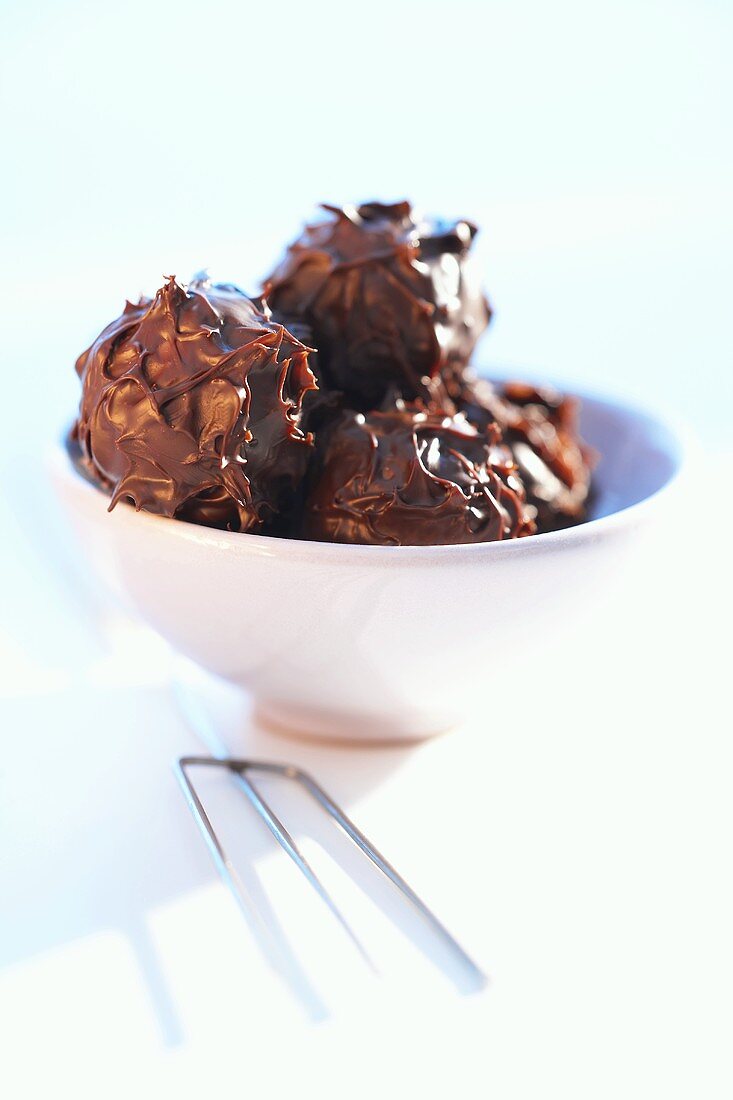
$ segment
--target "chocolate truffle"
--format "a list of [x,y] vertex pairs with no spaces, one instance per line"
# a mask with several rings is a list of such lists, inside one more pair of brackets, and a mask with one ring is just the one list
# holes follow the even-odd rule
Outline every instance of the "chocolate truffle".
[[111,494],[110,509],[122,498],[145,510],[206,525],[240,531],[255,531],[287,504],[304,477],[313,442],[299,425],[304,395],[317,388],[308,360],[309,349],[283,327],[269,319],[236,286],[212,284],[201,276],[185,288],[171,276],[153,298],[126,304],[123,314],[106,328],[78,360],[75,368],[82,382],[80,413],[73,432],[86,468]]
[[306,227],[266,282],[264,292],[272,310],[302,319],[311,329],[326,387],[342,391],[351,406],[364,410],[379,406],[391,386],[408,399],[424,396],[423,379],[434,375],[448,363],[466,364],[477,339],[490,320],[490,312],[468,254],[477,229],[467,221],[441,222],[418,219],[408,201],[387,205],[375,202],[354,206],[324,206],[325,218]]
[[303,528],[304,537],[324,541],[392,545],[428,545],[488,542],[532,534],[533,528],[511,454],[500,442],[496,428],[478,431],[462,417],[453,417],[398,401],[392,408],[369,413],[345,412],[320,439],[313,486],[306,501]]
[[577,420],[578,402],[548,387],[538,387],[522,382],[508,382],[496,385],[467,373],[448,382],[447,388],[457,408],[480,430],[488,424],[497,423],[515,461],[530,504],[535,512],[538,532],[559,529],[580,522],[585,516],[588,503],[594,454],[579,437]]

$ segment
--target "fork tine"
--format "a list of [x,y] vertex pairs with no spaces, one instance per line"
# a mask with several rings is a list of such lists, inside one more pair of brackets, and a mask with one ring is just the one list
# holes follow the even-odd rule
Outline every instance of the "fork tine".
[[484,986],[488,980],[485,974],[461,946],[438,918],[393,866],[368,839],[365,835],[336,803],[330,797],[311,775],[299,769],[291,769],[292,777],[301,784],[333,819],[367,857],[398,889],[407,899],[437,935],[459,960],[475,981],[478,988]]
[[178,762],[176,774],[185,796],[203,835],[219,872],[234,895],[240,907],[248,918],[252,917],[257,921],[259,917],[257,909],[251,903],[245,886],[219,840],[208,815],[187,772],[187,766],[200,762],[192,758],[181,758]]
[[187,772],[187,767],[199,764],[223,764],[211,758],[201,758],[186,757],[178,759],[175,773],[193,816],[204,838],[217,869],[244,916],[270,966],[288,985],[312,1020],[320,1021],[328,1017],[327,1010],[282,937],[278,935],[277,923],[272,927],[267,921],[236,870],[218,838],[210,819]]
[[[229,760],[229,765],[244,792],[267,826],[274,837],[300,870],[346,933],[370,969],[376,973],[376,968],[368,953],[320,880],[298,847],[294,839],[281,821],[244,773],[249,770],[258,770],[258,765],[254,762]],[[280,772],[280,766],[276,766],[277,774],[288,774],[287,765]],[[267,768],[268,772],[276,770]]]

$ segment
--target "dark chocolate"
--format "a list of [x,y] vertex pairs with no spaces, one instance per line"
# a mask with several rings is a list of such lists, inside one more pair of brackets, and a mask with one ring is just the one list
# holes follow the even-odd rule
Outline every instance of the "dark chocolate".
[[490,423],[498,424],[504,440],[511,451],[530,504],[535,512],[538,532],[560,529],[582,521],[588,505],[594,454],[581,440],[578,429],[578,404],[575,399],[561,394],[549,387],[538,387],[522,382],[491,383],[467,372],[448,380],[447,388],[456,409],[480,430]]
[[301,319],[312,330],[324,387],[343,392],[349,405],[366,411],[379,405],[392,386],[408,399],[425,396],[425,381],[453,362],[464,366],[491,314],[468,254],[477,229],[465,220],[449,223],[419,219],[408,202],[385,204],[373,202],[357,206],[324,206],[325,218],[306,227],[266,282],[264,292],[270,307],[277,313]]
[[533,527],[511,455],[500,442],[498,431],[490,426],[481,432],[461,417],[452,417],[399,401],[391,408],[364,414],[354,411],[344,412],[318,442],[313,485],[305,505],[303,536],[321,541],[391,545],[438,545],[495,541],[531,534]]
[[109,325],[75,364],[83,385],[80,412],[74,431],[86,469],[111,493],[110,509],[123,498],[141,509],[202,524],[240,531],[255,531],[287,505],[304,477],[313,442],[300,425],[303,396],[317,388],[309,363],[309,348],[268,317],[234,285],[213,285],[203,276],[184,287],[170,277],[152,300],[126,304],[123,315]]

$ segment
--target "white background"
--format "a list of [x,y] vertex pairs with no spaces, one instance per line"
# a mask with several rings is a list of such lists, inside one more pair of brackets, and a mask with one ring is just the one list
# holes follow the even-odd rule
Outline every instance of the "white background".
[[[733,156],[731,150],[733,10],[727,2],[346,4],[14,3],[0,5],[3,163],[0,178],[3,433],[0,641],[0,1077],[9,1096],[47,1096],[69,1082],[78,1096],[181,1095],[386,1095],[532,1097],[729,1097],[731,1012],[729,584],[723,564],[729,520]],[[98,604],[71,563],[43,472],[43,451],[74,413],[74,358],[129,297],[202,266],[252,289],[317,202],[408,196],[427,210],[470,217],[482,226],[477,250],[496,315],[479,357],[641,399],[689,421],[703,447],[690,494],[656,561],[638,561],[624,606],[604,609],[592,634],[551,645],[541,669],[518,666],[514,683],[486,685],[487,721],[417,750],[367,753],[300,748],[253,732],[241,736],[253,752],[307,763],[430,901],[491,974],[491,986],[479,997],[462,997],[339,878],[338,885],[380,957],[382,980],[364,976],[278,855],[257,839],[250,853],[328,1008],[328,1018],[312,1024],[267,969],[197,839],[170,773],[172,757],[199,744],[170,696],[170,658],[150,636]]]

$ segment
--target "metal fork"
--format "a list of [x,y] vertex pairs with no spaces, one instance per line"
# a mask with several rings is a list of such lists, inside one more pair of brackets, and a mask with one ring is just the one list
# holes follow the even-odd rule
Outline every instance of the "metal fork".
[[348,936],[363,959],[371,969],[375,968],[366,950],[305,857],[290,833],[251,780],[251,773],[281,777],[299,784],[367,857],[397,888],[459,965],[464,979],[460,984],[462,989],[476,991],[486,984],[486,976],[441,922],[384,856],[375,848],[364,834],[309,773],[292,765],[235,758],[207,756],[183,756],[177,762],[176,773],[190,808],[205,839],[218,870],[249,921],[253,919],[253,905],[244,884],[223,847],[190,777],[190,770],[197,767],[222,768],[229,772],[279,844],[294,862]]

